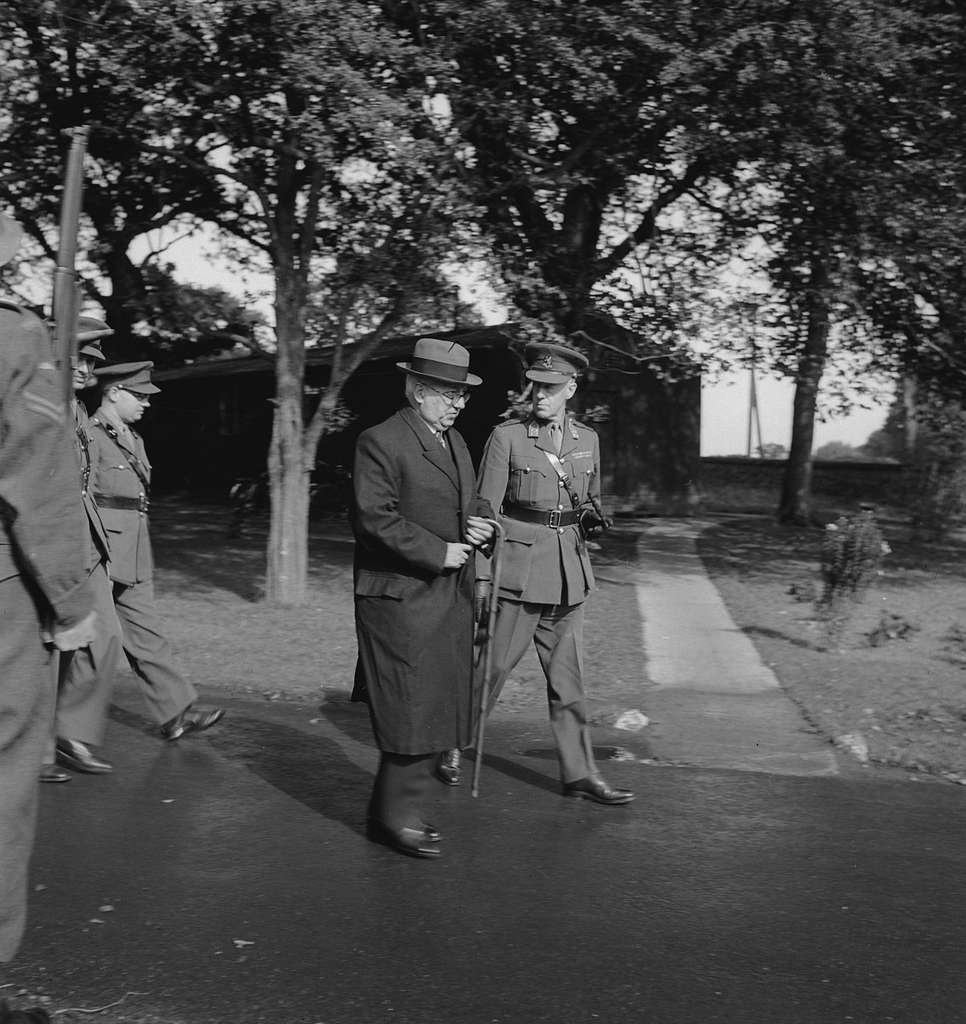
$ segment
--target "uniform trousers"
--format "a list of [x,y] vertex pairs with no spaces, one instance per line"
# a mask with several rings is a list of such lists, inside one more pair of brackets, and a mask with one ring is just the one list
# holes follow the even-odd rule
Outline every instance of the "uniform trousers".
[[562,783],[567,783],[598,775],[593,753],[582,680],[583,668],[583,605],[548,605],[500,599],[494,628],[491,675],[487,713],[491,712],[508,677],[533,641],[546,679],[551,728],[554,735]]
[[37,608],[21,577],[17,576],[0,581],[0,961],[11,960],[15,954],[25,927],[27,898],[27,872],[34,839],[39,773],[52,725],[56,678],[56,656],[42,644]]
[[[96,746],[103,744],[107,722],[108,708],[113,695],[115,680],[122,653],[122,632],[114,602],[113,589],[105,563],[100,561],[89,575],[89,585],[97,618],[95,640],[88,648],[61,654],[58,688],[55,732],[56,736]],[[50,763],[55,760],[51,752]]]
[[113,588],[114,603],[121,628],[123,649],[139,682],[141,691],[151,714],[160,725],[169,721],[197,700],[197,691],[177,667],[172,649],[162,630],[162,625],[156,611],[153,581],[148,580],[134,584],[123,584],[115,581]]

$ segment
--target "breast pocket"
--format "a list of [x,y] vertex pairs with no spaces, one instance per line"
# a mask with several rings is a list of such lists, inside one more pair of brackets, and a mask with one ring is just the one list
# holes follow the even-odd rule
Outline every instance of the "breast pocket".
[[511,460],[508,490],[508,495],[511,502],[525,505],[537,503],[542,491],[545,496],[547,489],[546,479],[547,475],[543,468],[531,460],[514,456]]
[[587,458],[580,458],[568,461],[566,467],[571,486],[579,501],[586,500],[589,490],[594,471],[593,459]]

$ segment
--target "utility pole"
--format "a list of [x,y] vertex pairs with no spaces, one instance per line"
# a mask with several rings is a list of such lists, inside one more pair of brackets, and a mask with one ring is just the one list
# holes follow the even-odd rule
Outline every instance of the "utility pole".
[[[763,445],[757,397],[756,376],[757,347],[756,342],[757,306],[752,313],[751,350],[751,359],[749,373],[749,405],[747,427],[746,456],[750,458],[754,451],[760,458],[763,453]],[[753,433],[757,433],[757,447],[753,449]]]

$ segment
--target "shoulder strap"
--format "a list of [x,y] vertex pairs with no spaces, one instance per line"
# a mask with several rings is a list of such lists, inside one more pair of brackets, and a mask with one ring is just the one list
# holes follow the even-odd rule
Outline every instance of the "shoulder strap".
[[570,484],[569,477],[559,458],[555,453],[545,450],[544,453],[557,474],[570,499],[573,508],[578,508],[580,503]]
[[114,442],[121,451],[132,470],[137,475],[145,489],[146,494],[150,486],[147,471],[136,454],[130,452],[120,439],[117,430],[110,424],[105,422],[95,415],[90,422],[100,427]]

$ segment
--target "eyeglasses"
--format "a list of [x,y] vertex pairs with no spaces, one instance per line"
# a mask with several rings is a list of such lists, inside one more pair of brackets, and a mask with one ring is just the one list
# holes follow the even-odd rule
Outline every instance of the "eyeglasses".
[[118,389],[126,392],[134,397],[138,401],[143,404],[150,404],[150,396],[145,394],[139,393],[123,387],[118,386]]
[[469,389],[461,389],[457,391],[442,391],[430,385],[423,385],[444,399],[451,405],[455,405],[461,401],[467,401],[470,394]]

